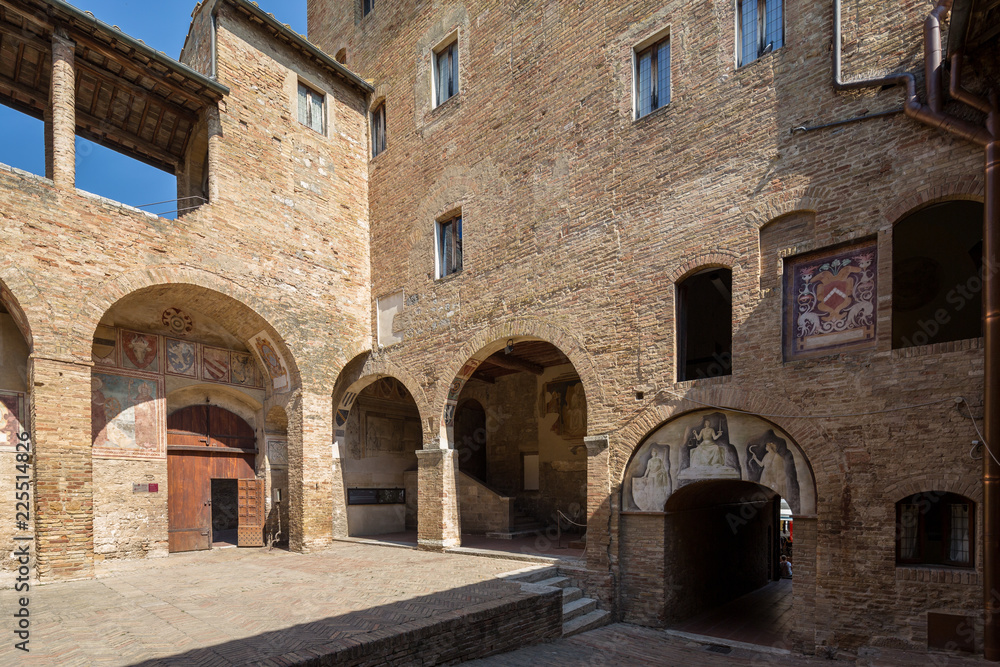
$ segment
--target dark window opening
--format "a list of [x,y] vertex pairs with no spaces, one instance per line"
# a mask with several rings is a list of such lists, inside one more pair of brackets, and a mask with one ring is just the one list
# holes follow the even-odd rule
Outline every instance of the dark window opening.
[[443,222],[438,223],[438,277],[444,277],[461,271],[463,258],[462,245],[462,220],[460,216]]
[[434,73],[435,83],[435,106],[439,106],[459,92],[458,83],[458,44],[457,40],[435,53],[434,57],[435,63]]
[[636,53],[635,68],[635,115],[636,119],[640,118],[659,108],[667,105],[670,101],[670,41],[667,37]]
[[367,16],[372,10],[375,4],[375,0],[363,0],[362,5],[362,15]]
[[893,227],[892,345],[894,349],[975,338],[982,336],[983,205],[977,202],[953,201],[934,205],[911,214]]
[[783,9],[782,0],[739,0],[737,4],[738,36],[738,66],[749,64],[760,57],[783,46]]
[[12,167],[41,176],[45,176],[45,150],[44,123],[41,119],[10,106],[0,106],[0,162]]
[[678,381],[684,381],[732,374],[732,275],[729,269],[708,269],[688,278],[677,286]]
[[386,112],[385,103],[383,102],[371,113],[371,121],[372,151],[373,157],[378,155],[386,149]]
[[336,52],[335,58],[336,62],[342,64],[346,64],[347,60],[347,52],[346,48],[342,48]]
[[973,567],[975,516],[974,504],[968,499],[953,493],[932,491],[915,494],[898,502],[896,506],[897,531],[896,540],[896,560],[898,564],[949,565],[959,567]]

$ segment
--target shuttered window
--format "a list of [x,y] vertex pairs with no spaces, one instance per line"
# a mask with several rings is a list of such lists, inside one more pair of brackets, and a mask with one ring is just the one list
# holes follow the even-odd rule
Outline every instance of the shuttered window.
[[439,278],[462,271],[462,220],[460,216],[438,223],[438,256]]
[[325,96],[301,83],[298,88],[298,118],[299,122],[322,134],[324,133],[324,104]]
[[670,42],[667,38],[659,41],[648,47],[636,52],[635,65],[635,90],[636,94],[635,105],[635,117],[638,119],[659,108],[667,105],[670,101]]

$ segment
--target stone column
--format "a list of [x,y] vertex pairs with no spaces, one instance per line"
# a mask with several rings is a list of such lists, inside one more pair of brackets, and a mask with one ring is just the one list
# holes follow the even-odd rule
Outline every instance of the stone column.
[[89,365],[43,358],[33,355],[29,359],[32,442],[34,453],[34,517],[38,576],[40,580],[85,578],[93,576],[94,566],[93,533],[93,495],[91,413],[91,369]]
[[461,546],[457,475],[459,467],[457,450],[440,448],[416,450],[418,465],[418,546],[422,549],[439,551],[449,547]]
[[609,470],[609,437],[606,435],[586,436],[584,442],[587,448],[587,523],[586,560],[588,569],[596,571],[608,571],[609,567],[608,549],[611,537],[608,531],[609,520],[612,510]]
[[207,178],[207,189],[205,196],[211,203],[219,198],[222,161],[222,145],[223,135],[220,114],[218,107],[210,107],[205,111],[206,117],[207,135],[208,147],[207,145],[208,158],[206,167],[208,171]]
[[333,431],[331,401],[328,393],[304,388],[288,404],[289,539],[291,551],[306,552],[329,545],[332,541],[333,509]]
[[46,154],[46,175],[58,186],[70,189],[75,188],[75,132],[76,126],[75,103],[75,45],[62,30],[56,29],[53,34],[52,43],[52,66],[49,105],[45,116]]

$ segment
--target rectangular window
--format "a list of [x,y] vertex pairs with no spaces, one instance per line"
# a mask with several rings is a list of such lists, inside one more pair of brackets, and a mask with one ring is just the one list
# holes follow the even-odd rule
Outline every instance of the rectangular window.
[[462,271],[462,220],[460,216],[438,224],[438,274],[439,278]]
[[670,38],[665,38],[635,53],[635,118],[638,119],[659,108],[667,105],[670,101]]
[[970,517],[969,504],[952,504],[950,508],[950,533],[948,541],[949,551],[946,561],[955,564],[970,564],[970,526],[969,521]]
[[764,54],[783,47],[783,0],[737,0],[738,40],[738,66],[749,64]]
[[325,96],[303,84],[299,82],[298,91],[298,118],[299,122],[321,134],[324,134],[324,102]]
[[363,16],[367,16],[372,10],[375,2],[375,0],[363,0]]
[[435,107],[440,105],[459,92],[458,77],[458,43],[457,39],[434,54]]
[[386,149],[386,132],[385,103],[383,102],[372,112],[371,117],[372,155],[373,157],[378,155]]

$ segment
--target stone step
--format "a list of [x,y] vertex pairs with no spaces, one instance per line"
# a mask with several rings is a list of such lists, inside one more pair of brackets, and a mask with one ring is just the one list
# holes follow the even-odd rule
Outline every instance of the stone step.
[[560,576],[553,577],[535,582],[536,584],[560,588],[564,588],[568,586],[570,582],[568,578]]
[[563,604],[577,600],[583,597],[583,593],[581,589],[576,587],[563,587]]
[[569,602],[564,602],[563,609],[563,621],[564,625],[570,621],[593,611],[597,609],[597,604],[595,600],[585,597]]
[[485,537],[493,539],[512,539],[520,537],[528,537],[536,535],[545,529],[540,525],[536,528],[512,530],[508,532],[487,532]]
[[598,609],[563,624],[563,638],[594,629],[607,624],[610,619],[610,612]]

